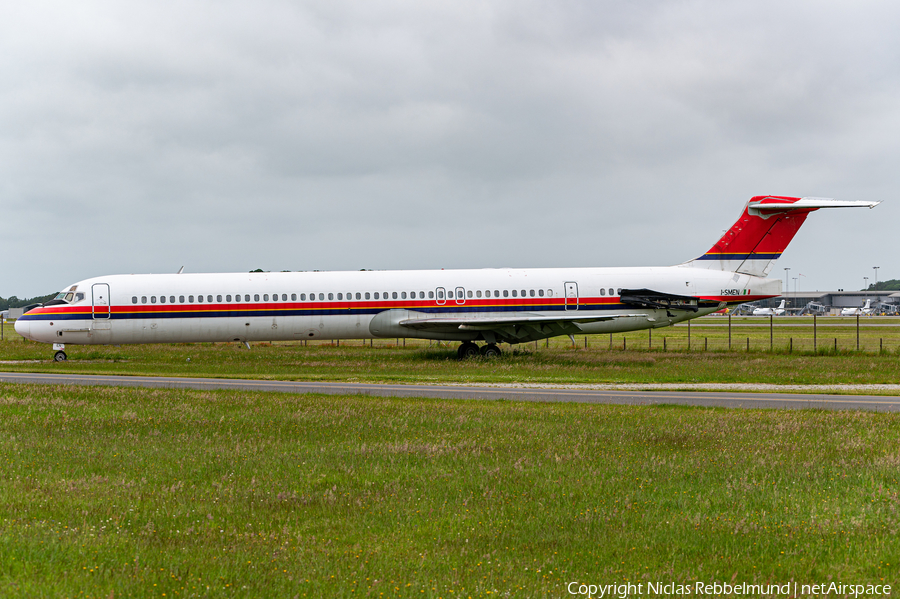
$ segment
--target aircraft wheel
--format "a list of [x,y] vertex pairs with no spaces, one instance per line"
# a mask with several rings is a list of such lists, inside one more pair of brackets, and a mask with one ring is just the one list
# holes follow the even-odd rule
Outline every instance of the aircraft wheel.
[[481,348],[481,355],[485,358],[496,358],[500,356],[501,352],[499,348],[494,344],[488,344]]
[[67,354],[63,351],[60,350],[55,353],[54,357],[54,361],[58,362],[62,362],[67,360]]
[[465,342],[458,348],[458,356],[461,360],[474,358],[480,355],[479,347],[474,343],[470,342]]

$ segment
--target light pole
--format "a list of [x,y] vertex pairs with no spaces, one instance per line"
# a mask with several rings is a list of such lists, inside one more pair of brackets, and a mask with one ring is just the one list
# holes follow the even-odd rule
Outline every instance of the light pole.
[[875,280],[874,285],[877,286],[878,280],[878,269],[881,267],[876,266],[872,268],[875,270]]
[[796,301],[797,289],[797,283],[798,277],[793,277],[793,279],[795,287],[795,292],[794,290],[795,295],[795,299]]
[[868,277],[864,276],[864,290],[867,291],[868,291]]
[[785,272],[785,293],[789,292],[789,272],[790,268],[786,267],[784,268]]

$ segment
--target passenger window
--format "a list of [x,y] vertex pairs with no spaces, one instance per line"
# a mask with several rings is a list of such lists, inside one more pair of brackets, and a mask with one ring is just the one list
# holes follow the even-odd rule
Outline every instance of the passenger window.
[[445,291],[442,290],[438,291],[438,299],[444,299],[444,292]]
[[324,301],[325,298],[324,293],[320,293],[318,294],[318,298],[320,301]]
[[273,294],[272,299],[272,300],[277,302],[278,300],[278,294]]
[[264,294],[263,297],[263,301],[268,301],[269,299],[269,298],[268,294]]
[[425,299],[425,293],[424,291],[420,291],[419,294],[419,299]]
[[249,294],[245,294],[244,296],[244,300],[245,302],[249,302],[250,300],[250,296]]
[[397,295],[398,296],[397,292],[392,292],[392,299],[397,299]]
[[536,290],[532,289],[530,291],[529,289],[529,294],[531,297],[535,297],[535,291]]
[[540,297],[543,297],[544,295],[544,291],[545,290],[541,289],[537,291]]
[[160,303],[166,303],[166,297],[164,296],[160,296]]
[[[374,299],[378,300],[380,296],[379,297],[379,292],[374,292]],[[368,293],[366,296],[366,299],[368,299]]]
[[612,296],[614,295],[614,289],[610,288],[609,291],[609,295]]
[[151,296],[150,300],[152,305],[156,303],[156,296]]
[[282,301],[287,301],[287,294],[282,294]]
[[618,288],[617,293],[619,295],[621,295],[622,291],[622,289],[620,288]]
[[334,294],[332,293],[328,293],[328,298],[329,300],[333,300],[334,298]]
[[232,301],[232,297],[229,293],[229,295],[226,295],[226,302],[230,302]]
[[521,290],[521,296],[524,297],[526,296],[526,290]]
[[554,294],[553,293],[552,289],[548,289],[547,292],[547,296],[550,297]]
[[343,294],[342,293],[338,293],[337,295],[337,299],[340,300],[344,299],[343,298]]
[[473,297],[473,293],[470,289],[468,292],[467,290],[467,297],[471,299]]
[[236,294],[234,298],[236,302],[240,302],[241,300],[241,296]]
[[449,299],[453,299],[454,295],[453,296],[453,291],[448,291],[447,294],[447,296]]
[[362,299],[361,298],[361,294],[360,292],[356,292],[355,294],[355,298],[358,300]]
[[179,296],[179,303],[184,303],[185,301],[185,297],[183,296]]
[[508,297],[509,295],[509,291],[507,290],[503,290],[503,297]]
[[218,302],[222,302],[222,295],[217,295],[216,300]]
[[[365,292],[365,299],[368,300],[370,299],[370,294],[369,292]],[[377,298],[377,291],[376,293],[376,300]]]
[[175,303],[175,296],[170,296],[169,298],[169,302],[171,303]]
[[300,294],[300,301],[306,301],[306,294]]
[[194,297],[193,295],[189,295],[188,297],[188,301],[189,303],[193,303],[194,301]]
[[253,300],[256,302],[258,302],[260,298],[259,294],[254,294]]
[[291,296],[291,301],[296,301],[297,299],[297,295],[296,293],[292,293]]
[[137,304],[137,297],[135,296],[132,297],[132,302],[133,304]]
[[477,292],[476,290],[476,296],[477,298],[481,298],[482,296],[482,291],[478,290]]
[[428,294],[429,299],[433,299],[434,297],[434,293],[433,291],[429,291]]
[[404,290],[404,292],[401,292],[401,299],[407,299],[407,294]]
[[147,302],[147,298],[146,296],[142,296],[141,298],[141,302],[142,304],[146,304]]
[[512,297],[517,297],[517,290],[512,290]]
[[204,300],[204,296],[200,295],[197,296],[198,303],[202,303]]
[[602,288],[600,290],[600,294],[601,296],[605,296],[606,294],[606,290]]

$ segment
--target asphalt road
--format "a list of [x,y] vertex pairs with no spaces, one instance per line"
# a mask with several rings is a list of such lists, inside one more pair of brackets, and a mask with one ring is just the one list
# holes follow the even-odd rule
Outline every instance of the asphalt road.
[[361,383],[272,381],[233,379],[90,375],[25,373],[0,373],[0,382],[35,384],[108,386],[205,390],[222,389],[295,393],[350,394],[390,397],[405,397],[553,402],[568,402],[637,405],[669,404],[739,408],[825,409],[832,410],[863,410],[889,412],[900,411],[900,397],[884,396],[772,393],[753,393],[685,391],[647,391],[525,388]]

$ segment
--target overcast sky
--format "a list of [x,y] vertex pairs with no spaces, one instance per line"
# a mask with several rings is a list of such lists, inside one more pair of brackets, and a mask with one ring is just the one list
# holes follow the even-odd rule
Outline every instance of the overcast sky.
[[47,294],[86,277],[120,273],[272,270],[669,265],[690,259],[706,251],[734,221],[751,195],[770,194],[885,201],[875,209],[819,211],[811,216],[773,272],[777,278],[790,266],[801,290],[863,287],[863,277],[900,278],[897,240],[900,197],[900,4],[888,2],[548,2],[517,1],[213,2],[0,1],[0,297]]

